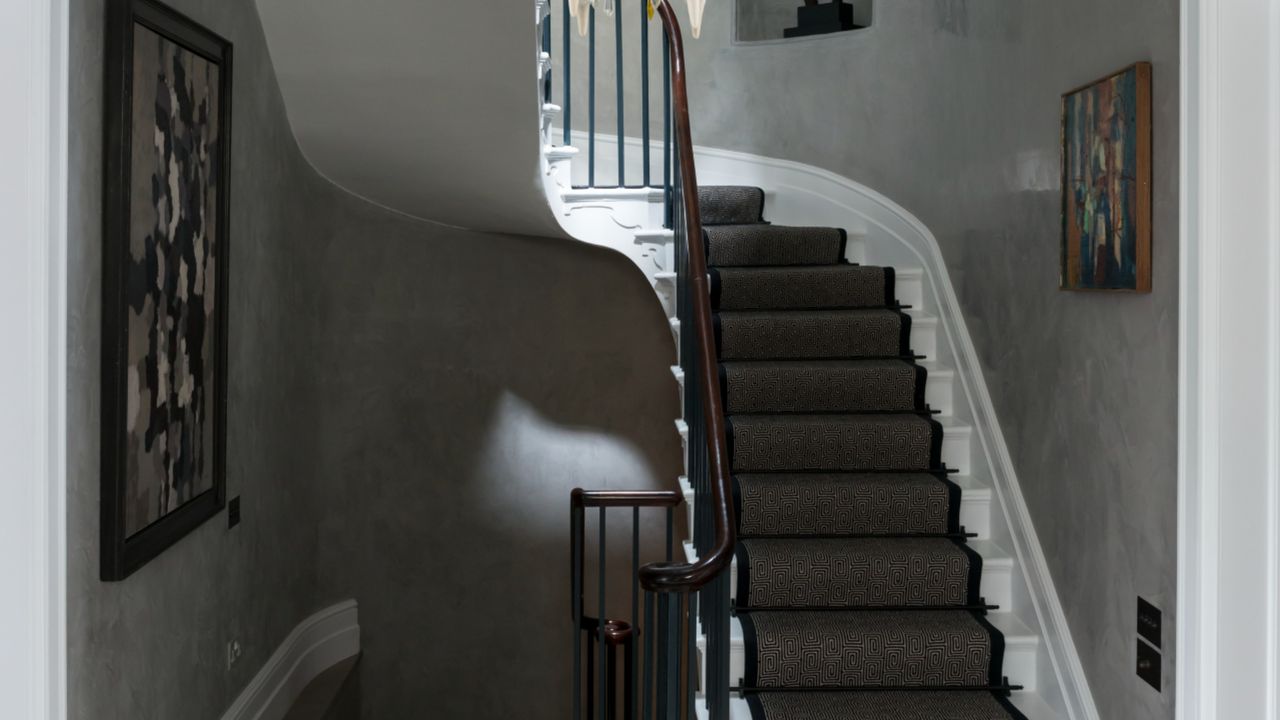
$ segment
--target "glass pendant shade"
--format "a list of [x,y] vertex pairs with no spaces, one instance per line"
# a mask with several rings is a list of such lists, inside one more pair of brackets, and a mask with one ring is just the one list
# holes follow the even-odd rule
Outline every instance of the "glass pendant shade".
[[695,39],[700,37],[702,23],[706,2],[706,0],[688,0],[689,12],[691,23],[691,28],[692,34]]

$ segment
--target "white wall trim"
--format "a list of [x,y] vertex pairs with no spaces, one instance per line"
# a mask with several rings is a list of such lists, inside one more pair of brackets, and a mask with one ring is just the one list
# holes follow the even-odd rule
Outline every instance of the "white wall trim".
[[6,110],[0,118],[0,272],[0,334],[6,341],[0,360],[0,486],[6,500],[0,507],[0,525],[6,533],[0,546],[0,573],[9,589],[0,598],[0,717],[62,720],[66,715],[66,544],[65,511],[66,279],[68,10],[67,0],[6,0],[0,4],[0,97],[6,98]]
[[1280,364],[1280,6],[1269,0],[1182,0],[1181,264],[1177,647],[1176,707],[1179,720],[1238,718],[1278,720],[1277,688],[1280,683]]
[[282,720],[303,689],[321,672],[360,653],[360,629],[358,621],[358,606],[356,600],[348,600],[325,609],[306,619],[290,633],[223,716],[221,720]]

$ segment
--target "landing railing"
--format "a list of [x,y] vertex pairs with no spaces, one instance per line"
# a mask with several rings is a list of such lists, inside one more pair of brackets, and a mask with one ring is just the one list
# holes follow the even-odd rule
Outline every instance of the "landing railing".
[[[675,508],[683,502],[683,492],[574,491],[571,498],[572,602],[574,655],[573,718],[692,720],[700,702],[711,720],[728,720],[730,696],[730,601],[729,572],[736,538],[726,436],[692,142],[682,34],[671,0],[653,0],[654,9],[662,24],[663,68],[662,188],[676,264],[679,365],[684,379],[684,419],[687,427],[686,476],[693,499],[689,530],[696,559],[685,559],[675,539]],[[622,13],[640,8],[642,178],[644,186],[652,186],[648,64],[649,22],[646,0],[614,0],[618,165],[617,186],[624,186],[626,160]],[[609,604],[611,582],[621,582],[608,566],[609,511],[631,511],[630,607],[621,613]],[[588,184],[595,187],[596,95],[595,54],[596,8],[584,8],[588,37],[588,122],[586,155]],[[565,145],[572,144],[573,68],[570,39],[577,18],[570,18],[569,0],[563,0],[562,119]],[[642,542],[642,514],[665,512],[666,546],[656,550]],[[586,556],[590,545],[596,554],[594,602],[588,616]],[[550,23],[543,26],[543,52],[551,53]],[[595,511],[594,540],[588,538],[587,510]],[[552,100],[548,81],[543,100]]]

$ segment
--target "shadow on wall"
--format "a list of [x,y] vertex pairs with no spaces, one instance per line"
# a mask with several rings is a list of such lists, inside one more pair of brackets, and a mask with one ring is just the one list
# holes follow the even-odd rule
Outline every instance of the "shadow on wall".
[[[323,490],[319,572],[323,598],[357,597],[364,641],[362,701],[364,717],[562,718],[568,713],[570,656],[568,567],[569,491],[573,488],[674,489],[680,466],[677,389],[669,371],[675,348],[653,291],[623,257],[607,251],[561,241],[486,235],[436,228],[362,209],[347,232],[340,217],[313,257],[316,345],[307,364],[317,402],[314,477]],[[619,603],[628,590],[629,551],[619,536],[610,553]]]

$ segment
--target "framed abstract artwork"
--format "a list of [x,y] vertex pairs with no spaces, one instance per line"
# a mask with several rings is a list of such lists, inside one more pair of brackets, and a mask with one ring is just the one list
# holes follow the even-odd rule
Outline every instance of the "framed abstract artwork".
[[101,578],[122,580],[223,508],[225,501],[225,437],[227,394],[227,324],[232,47],[227,41],[154,0],[109,0],[107,28],[102,339]]
[[1062,99],[1062,189],[1061,290],[1151,291],[1152,177],[1152,65],[1142,62],[1065,94]]

